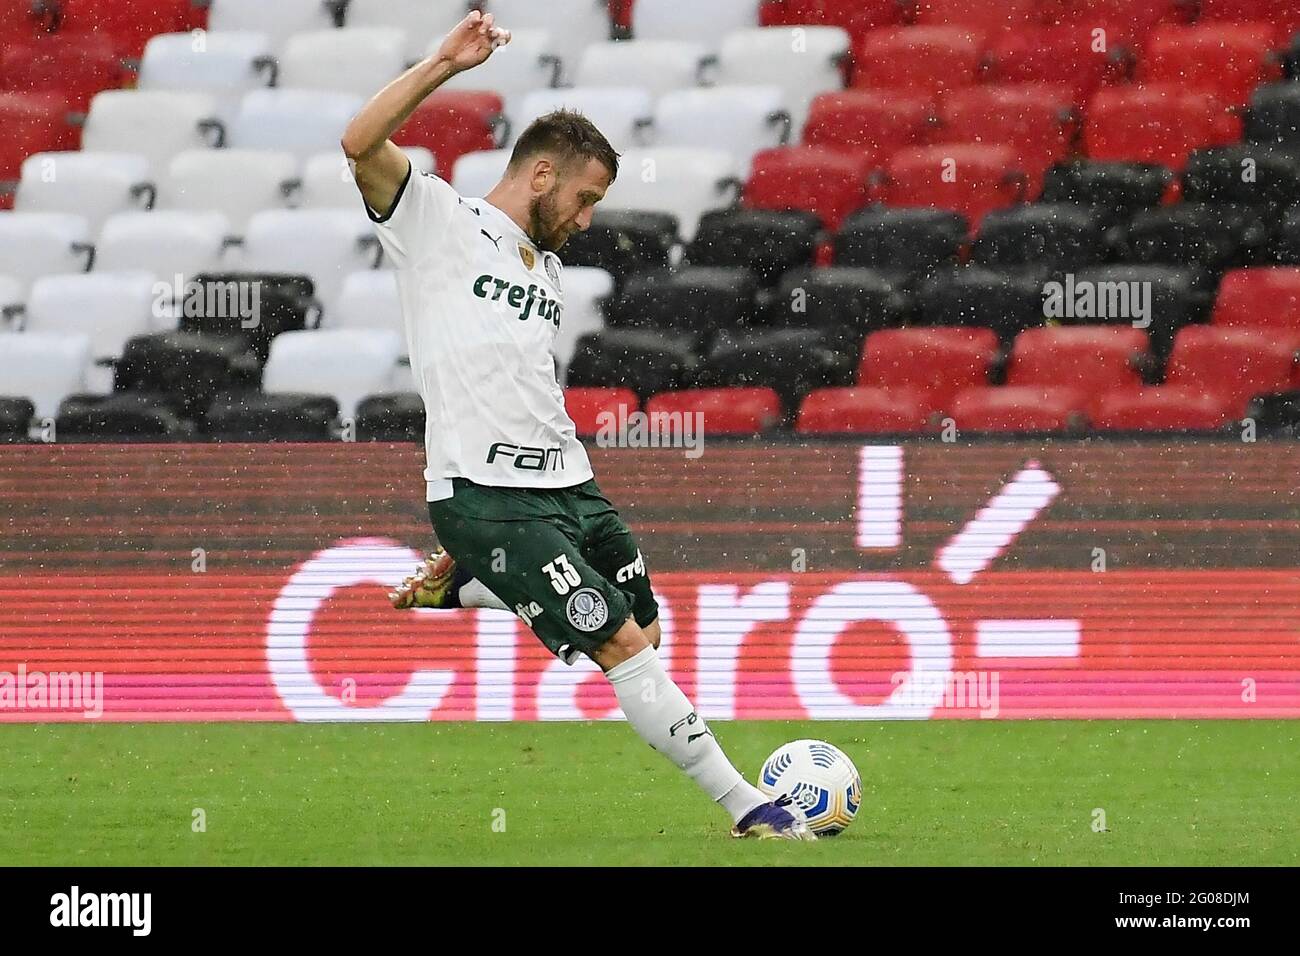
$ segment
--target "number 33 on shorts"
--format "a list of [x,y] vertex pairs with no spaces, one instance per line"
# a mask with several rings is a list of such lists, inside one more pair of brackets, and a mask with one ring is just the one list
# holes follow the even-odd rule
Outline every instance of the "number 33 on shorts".
[[581,583],[581,579],[577,570],[564,554],[559,554],[554,559],[543,566],[541,570],[548,575],[552,586],[558,594],[562,596]]

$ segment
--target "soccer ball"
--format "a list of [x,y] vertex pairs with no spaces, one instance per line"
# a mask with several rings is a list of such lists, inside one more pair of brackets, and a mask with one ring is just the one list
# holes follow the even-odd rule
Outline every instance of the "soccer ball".
[[860,775],[849,757],[836,747],[823,741],[806,739],[791,742],[780,747],[766,759],[759,774],[758,789],[771,798],[787,793],[805,815],[810,829],[819,836],[830,836],[842,832],[852,821],[860,805],[862,788]]

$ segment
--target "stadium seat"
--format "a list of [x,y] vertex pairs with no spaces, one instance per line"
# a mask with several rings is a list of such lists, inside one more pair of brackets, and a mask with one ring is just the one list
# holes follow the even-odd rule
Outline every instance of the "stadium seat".
[[89,335],[63,332],[42,333],[33,331],[17,332],[0,331],[0,395],[12,398],[27,398],[33,403],[35,418],[52,418],[57,414],[59,403],[68,395],[83,392],[88,388],[87,374],[92,362],[91,341]]
[[900,325],[907,319],[911,304],[900,273],[863,267],[837,266],[836,267],[794,270],[783,277],[779,291],[772,300],[767,312],[767,323],[777,327],[792,326],[812,327],[822,330],[828,343],[854,354],[859,351],[863,337],[870,332]]
[[791,328],[759,331],[737,335],[720,335],[706,357],[688,377],[688,387],[701,388],[728,387],[770,387],[780,396],[786,410],[793,413],[801,397],[816,388],[849,385],[853,364],[820,329]]
[[1293,438],[1300,437],[1300,390],[1293,389],[1282,392],[1270,393],[1256,397],[1247,407],[1247,416],[1255,421],[1258,435],[1263,436]]
[[359,330],[372,329],[405,335],[397,284],[396,274],[392,269],[352,271],[344,280],[335,308],[323,316],[322,328]]
[[185,211],[127,212],[116,214],[105,221],[96,244],[95,270],[114,271],[144,269],[165,282],[173,282],[175,276],[182,276],[181,285],[203,272],[219,269],[226,239],[230,233],[230,223],[225,214],[212,210],[203,212]]
[[24,162],[15,200],[15,210],[21,212],[59,212],[85,218],[95,233],[109,215],[119,212],[148,208],[155,198],[155,186],[151,183],[150,164],[146,157],[133,153],[104,153],[88,151],[36,153]]
[[882,330],[870,334],[865,340],[856,379],[857,384],[915,396],[923,412],[950,411],[954,396],[963,388],[986,385],[999,349],[997,336],[990,329],[967,327],[915,328]]
[[977,231],[984,214],[1030,197],[1028,176],[1018,164],[1015,150],[1007,146],[986,146],[975,144],[947,144],[938,146],[906,148],[895,153],[888,162],[878,193],[885,205],[943,209],[960,213]]
[[263,0],[211,0],[207,26],[210,32],[241,31],[264,33],[274,49],[280,49],[288,38],[294,34],[333,28],[334,23],[330,6],[320,0],[278,0],[274,3],[268,3]]
[[582,337],[568,369],[567,386],[595,386],[628,388],[643,398],[656,393],[680,388],[684,378],[696,365],[697,357],[679,336],[643,329],[621,329],[607,328],[601,332]]
[[813,390],[802,400],[795,424],[795,432],[799,434],[917,434],[927,429],[927,411],[916,395],[904,389],[857,386]]
[[767,431],[782,421],[781,398],[770,388],[735,388],[691,389],[662,393],[654,396],[647,402],[645,410],[654,422],[656,416],[681,416],[681,419],[663,418],[657,419],[668,424],[680,421],[683,428],[694,428],[694,419],[685,418],[698,413],[702,415],[702,429],[713,435],[728,436],[752,435]]
[[151,37],[145,49],[137,84],[140,90],[204,92],[218,97],[218,111],[225,120],[233,117],[241,96],[250,90],[269,85],[277,76],[271,41],[265,34],[253,32],[206,32],[200,39],[189,33],[173,33]]
[[56,433],[62,442],[110,442],[114,443],[183,441],[192,439],[196,431],[193,423],[183,420],[169,406],[164,395],[126,391],[100,397],[89,395],[70,396],[61,403],[56,420]]
[[985,55],[986,80],[996,84],[1043,83],[1070,87],[1075,103],[1085,102],[1102,84],[1117,81],[1123,74],[1124,66],[1120,50],[1110,45],[1103,52],[1095,49],[1091,30],[1081,30],[1073,26],[1028,26],[993,37]]
[[1041,183],[1041,174],[1053,163],[1064,158],[1070,150],[1073,127],[1071,94],[1067,88],[1038,84],[1022,84],[1013,86],[980,85],[945,91],[938,99],[938,123],[929,136],[931,143],[977,143],[985,145],[1005,144],[1013,147],[1016,163]]
[[511,149],[501,149],[477,151],[465,154],[458,158],[452,167],[450,183],[461,196],[473,198],[486,196],[505,174],[511,154]]
[[504,101],[497,93],[486,91],[450,91],[438,90],[424,100],[407,121],[391,138],[399,146],[425,148],[432,153],[436,170],[452,171],[459,157],[472,152],[495,150],[505,139]]
[[1042,264],[1058,270],[1076,269],[1101,263],[1107,255],[1106,233],[1101,221],[1090,208],[1067,203],[1039,203],[992,211],[985,217],[971,250],[970,261],[974,264],[988,266],[1005,266]]
[[358,28],[329,29],[293,35],[286,41],[277,58],[279,66],[278,84],[286,88],[325,90],[356,95],[367,100],[406,69],[406,34],[403,30],[379,27]]
[[84,217],[68,213],[44,212],[0,212],[0,267],[11,280],[16,281],[25,298],[32,283],[43,276],[83,272],[89,267],[93,250],[91,226]]
[[242,269],[257,272],[306,275],[312,279],[317,297],[327,311],[331,311],[346,275],[377,264],[378,241],[359,207],[354,211],[334,209],[265,210],[253,216],[248,225],[242,251]]
[[246,343],[237,337],[221,337],[174,331],[136,336],[129,340],[115,370],[114,391],[129,390],[159,396],[170,409],[188,420],[202,417],[218,393],[243,386],[256,384],[259,368],[256,357],[248,351]]
[[737,31],[726,36],[720,47],[716,80],[720,84],[774,84],[782,87],[786,109],[790,112],[795,129],[803,129],[812,100],[820,93],[843,88],[841,63],[849,54],[850,44],[847,32],[837,27],[806,27],[794,43],[789,29],[777,27]]
[[562,275],[564,293],[564,309],[560,327],[557,331],[552,347],[556,361],[558,379],[563,384],[567,376],[567,370],[576,352],[579,340],[585,335],[600,333],[605,327],[604,304],[614,293],[614,279],[609,273],[596,267],[567,266]]
[[738,208],[706,212],[702,217],[694,238],[685,251],[685,261],[695,266],[739,266],[750,270],[763,286],[773,285],[787,270],[813,264],[820,225],[816,216],[808,212],[761,210]]
[[[497,23],[512,30],[543,30],[551,32],[551,40],[563,67],[559,82],[572,82],[572,72],[581,58],[581,52],[588,46],[611,39],[611,26],[607,3],[602,0],[551,0],[541,5],[534,0],[488,0],[486,11],[493,14]],[[693,39],[693,32],[665,37],[641,37],[645,39]]]
[[1090,33],[1098,29],[1103,30],[1106,46],[1122,45],[1138,50],[1146,37],[1157,24],[1184,22],[1190,5],[1178,0],[1041,0],[1040,15],[1048,25],[1073,27]]
[[1038,0],[1003,0],[996,4],[973,4],[966,0],[914,0],[913,22],[925,26],[945,26],[958,27],[988,35],[1025,29],[1035,24],[1039,15]]
[[607,87],[578,87],[536,90],[524,97],[518,111],[510,116],[511,146],[534,119],[560,108],[577,109],[595,123],[617,151],[622,152],[640,145],[644,138],[643,129],[652,125],[653,100],[648,91],[633,86],[611,86]]
[[670,250],[677,241],[678,223],[671,214],[651,212],[628,212],[602,209],[598,206],[589,230],[573,235],[562,250],[566,267],[577,266],[596,267],[608,272],[619,287],[634,273],[647,270],[665,269],[669,266]]
[[620,159],[620,169],[627,173],[620,175],[609,188],[602,205],[612,210],[668,212],[678,219],[680,239],[688,243],[694,238],[701,216],[710,211],[728,208],[734,204],[741,187],[734,160],[730,154],[724,151],[678,147],[627,150]]
[[1275,39],[1275,28],[1268,23],[1234,23],[1212,22],[1193,26],[1173,25],[1158,26],[1149,36],[1138,66],[1138,79],[1144,83],[1175,83],[1184,88],[1213,94],[1225,104],[1244,107],[1256,85],[1281,78],[1281,65],[1269,55]]
[[1295,152],[1300,150],[1300,82],[1272,84],[1259,88],[1252,98],[1248,116],[1247,139],[1253,143],[1276,146]]
[[959,432],[990,433],[1065,433],[1081,431],[1086,422],[1084,393],[1065,386],[1007,385],[1003,386],[977,386],[964,389],[954,397],[950,414]]
[[72,34],[90,34],[111,40],[120,57],[140,58],[149,38],[157,34],[188,31],[197,25],[195,6],[191,0],[57,0],[58,26],[60,32]]
[[65,97],[58,93],[7,93],[0,93],[0,128],[4,134],[0,139],[0,182],[19,179],[23,162],[28,156],[40,152],[52,152],[77,148],[76,128],[68,123],[69,105]]
[[1229,203],[1258,208],[1259,212],[1275,215],[1288,206],[1300,206],[1300,154],[1282,149],[1256,145],[1240,145],[1194,151],[1190,156],[1183,176],[1182,197],[1185,201],[1221,204]]
[[417,392],[393,392],[385,394],[368,396],[359,403],[356,416],[356,438],[360,441],[423,442],[425,436],[426,416],[423,401]]
[[708,50],[702,43],[679,40],[632,40],[594,43],[584,50],[574,73],[574,83],[578,86],[634,86],[647,90],[655,99],[675,89],[697,86]]
[[1180,171],[1191,152],[1197,148],[1230,144],[1241,138],[1241,121],[1218,99],[1180,84],[1167,83],[1142,86],[1102,88],[1088,102],[1084,127],[1084,143],[1087,157],[1098,160],[1155,163]]
[[684,4],[679,0],[636,0],[632,13],[632,33],[636,39],[674,40],[702,38],[704,42],[716,45],[730,34],[759,26],[759,0],[711,0],[706,4]]
[[[455,75],[439,89],[445,92],[468,90],[496,92],[509,105],[508,113],[517,113],[524,96],[537,89],[555,87],[563,69],[549,30],[513,30],[510,43],[494,52],[486,62],[475,68]],[[430,41],[430,47],[442,41],[439,37]]]
[[[179,330],[211,336],[239,339],[253,354],[260,365],[267,361],[272,340],[282,332],[300,330],[318,325],[321,318],[321,307],[315,296],[314,285],[308,276],[244,272],[205,273],[194,278],[200,294],[185,302],[179,320]],[[240,307],[247,308],[255,289],[258,322],[250,327],[245,325]]]
[[1138,328],[1102,325],[1098,326],[1051,327],[1029,329],[1016,337],[1006,369],[1007,385],[1057,385],[1078,388],[1093,399],[1109,389],[1125,386],[1137,387],[1142,384],[1142,371],[1147,360],[1148,336]]
[[759,25],[764,26],[790,26],[811,25],[840,27],[848,31],[856,47],[864,35],[872,30],[898,24],[906,8],[896,0],[764,0],[759,10]]
[[50,29],[53,9],[34,6],[30,0],[0,0],[0,44],[18,43],[48,35]]
[[768,85],[729,86],[676,90],[661,97],[656,105],[653,120],[653,138],[656,145],[727,150],[734,158],[740,175],[747,178],[750,173],[753,157],[763,150],[786,144],[791,140],[792,121],[784,106],[784,98],[780,87]]
[[358,95],[326,91],[277,88],[254,90],[246,94],[230,127],[227,145],[232,148],[277,150],[291,152],[303,160],[316,153],[337,148],[346,126],[366,101]]
[[1212,21],[1251,21],[1268,23],[1277,28],[1280,36],[1290,36],[1300,31],[1300,9],[1274,0],[1199,0],[1198,24],[1207,25]]
[[572,387],[564,389],[564,401],[567,413],[574,422],[579,437],[594,437],[605,422],[617,422],[620,416],[619,407],[623,408],[623,417],[640,409],[640,402],[635,392],[621,388]]
[[29,427],[34,416],[35,408],[34,403],[27,399],[0,396],[0,443],[23,442],[27,440]]
[[149,159],[155,168],[162,169],[176,154],[186,150],[222,144],[222,130],[217,115],[217,99],[210,94],[189,92],[112,90],[94,96],[82,135],[82,148],[87,151],[139,153]]
[[874,206],[854,214],[844,222],[834,240],[834,260],[837,265],[882,267],[903,269],[914,275],[929,275],[956,264],[968,231],[968,225],[964,217],[956,213],[935,209],[907,208],[883,208]]
[[1173,180],[1173,173],[1168,168],[1155,164],[1104,162],[1077,160],[1052,166],[1046,174],[1040,201],[1044,203],[1072,203],[1088,207],[1103,219],[1105,226],[1114,225],[1129,218],[1140,210],[1153,208],[1159,204]]
[[298,161],[292,154],[267,150],[222,149],[185,151],[173,157],[158,185],[157,208],[161,210],[183,210],[190,211],[219,210],[228,217],[233,234],[242,235],[250,218],[259,211],[283,206],[290,187],[298,175]]
[[683,341],[696,346],[711,340],[713,335],[722,330],[736,331],[751,323],[754,318],[757,285],[752,274],[745,269],[721,267],[687,267],[666,273],[644,272],[632,276],[606,305],[606,315],[610,325],[660,330],[680,337]]
[[1300,333],[1300,267],[1256,267],[1228,272],[1220,283],[1212,314],[1213,325],[1282,330]]
[[341,418],[354,418],[359,402],[368,395],[390,391],[397,364],[404,351],[403,339],[398,334],[371,329],[324,329],[309,331],[287,331],[276,337],[271,344],[270,354],[263,373],[262,388],[267,395],[286,393],[328,395],[337,402]]
[[64,97],[70,110],[83,113],[88,109],[91,98],[100,91],[122,86],[128,76],[120,57],[107,38],[95,35],[71,35],[58,33],[0,46],[0,90],[23,93],[58,93]]
[[855,49],[852,87],[906,88],[929,93],[968,85],[976,82],[984,39],[962,28],[935,26],[913,26],[877,30],[866,34]]
[[210,439],[221,441],[252,441],[319,442],[332,440],[334,424],[339,414],[338,403],[327,395],[289,394],[266,394],[242,390],[217,396],[205,415],[204,432]]
[[1178,330],[1165,375],[1165,384],[1194,386],[1221,395],[1232,403],[1233,415],[1244,413],[1247,403],[1256,395],[1282,391],[1294,386],[1293,378],[1296,368],[1296,337],[1279,338],[1275,329],[1239,328],[1193,325]]
[[918,324],[932,326],[981,326],[993,329],[1005,345],[1021,332],[1044,324],[1044,271],[1015,268],[998,269],[970,266],[945,273],[941,272],[925,280],[917,287]]
[[[16,276],[0,273],[0,329],[4,328],[15,308],[25,306],[27,292],[27,285]],[[1,222],[5,214],[0,214]]]
[[878,160],[904,147],[918,144],[929,131],[934,107],[933,97],[929,93],[903,89],[852,89],[821,94],[813,100],[803,134],[804,144],[866,155]]
[[[287,185],[299,187],[287,189],[286,194],[291,196],[290,204],[296,208],[317,209],[361,209],[363,201],[348,161],[342,150],[336,149],[312,155],[303,166],[300,180],[292,181]],[[422,147],[404,147],[403,151],[417,171],[432,172],[435,164],[432,154]],[[274,208],[283,202],[279,201],[265,204],[262,208]]]
[[1232,402],[1219,395],[1196,386],[1165,385],[1145,388],[1120,387],[1106,392],[1095,402],[1092,418],[1092,426],[1100,431],[1145,432],[1217,430],[1232,420],[1234,410]]
[[1286,215],[1276,232],[1269,248],[1267,261],[1279,264],[1300,265],[1300,208],[1296,208]]
[[1257,250],[1262,248],[1268,234],[1256,211],[1244,208],[1184,202],[1138,213],[1126,229],[1118,251],[1125,262],[1190,266],[1216,273],[1253,260]]
[[814,213],[828,230],[837,230],[845,217],[866,205],[869,162],[823,147],[799,146],[777,148],[759,153],[754,159],[751,175],[744,188],[743,201],[748,208],[775,210],[801,210]]
[[[1153,353],[1161,359],[1168,355],[1175,333],[1184,326],[1208,317],[1208,298],[1201,286],[1201,274],[1192,268],[1157,265],[1112,264],[1079,269],[1075,277],[1076,288],[1082,288],[1085,283],[1096,291],[1099,298],[1110,295],[1109,290],[1121,285],[1140,290],[1148,297],[1150,326],[1145,330],[1149,333]],[[1122,312],[1116,315],[1080,315],[1068,313],[1058,320],[1064,324],[1116,324],[1133,326],[1134,315]]]
[[[447,33],[465,17],[468,8],[465,0],[349,0],[345,13],[345,27],[350,28],[386,28],[402,30],[408,36],[404,54],[407,60],[413,62],[422,58],[432,43],[440,43]],[[512,30],[512,44],[518,41],[518,34]],[[503,21],[502,26],[511,26]]]

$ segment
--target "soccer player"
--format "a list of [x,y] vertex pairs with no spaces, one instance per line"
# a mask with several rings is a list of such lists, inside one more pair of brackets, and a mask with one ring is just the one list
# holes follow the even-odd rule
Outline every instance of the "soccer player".
[[591,121],[572,111],[556,111],[535,121],[520,135],[503,178],[483,199],[463,198],[438,177],[417,172],[390,138],[426,97],[452,76],[481,64],[511,35],[475,10],[450,31],[437,52],[382,89],[351,121],[341,141],[383,248],[395,267],[412,368],[426,411],[426,496],[432,523],[442,548],[391,595],[396,607],[487,606],[513,610],[555,655],[571,664],[584,653],[603,669],[632,728],[733,816],[733,836],[814,839],[787,796],[771,802],[735,769],[690,701],[667,675],[656,653],[660,635],[658,611],[643,559],[628,528],[597,486],[557,381],[551,345],[563,315],[562,266],[556,253],[570,236],[589,227],[594,209],[618,173],[618,155]]

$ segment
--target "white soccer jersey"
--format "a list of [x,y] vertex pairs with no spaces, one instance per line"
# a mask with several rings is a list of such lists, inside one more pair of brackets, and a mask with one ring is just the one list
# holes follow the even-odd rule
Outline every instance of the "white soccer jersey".
[[567,413],[555,371],[553,343],[562,315],[561,265],[556,254],[539,250],[511,218],[483,199],[463,199],[448,183],[430,174],[412,170],[386,217],[369,211],[384,249],[395,268],[412,370],[426,409],[426,482],[429,502],[450,497],[453,476],[492,486],[555,488],[576,485],[593,477],[589,460]]

